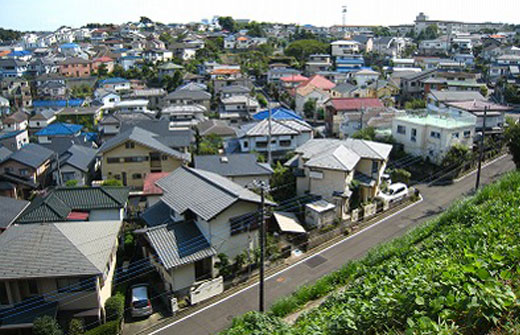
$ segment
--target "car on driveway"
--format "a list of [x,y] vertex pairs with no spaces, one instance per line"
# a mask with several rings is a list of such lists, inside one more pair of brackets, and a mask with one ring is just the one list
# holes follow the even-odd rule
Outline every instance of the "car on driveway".
[[131,314],[133,318],[142,317],[147,317],[153,314],[153,310],[151,302],[149,295],[150,290],[148,284],[136,284],[131,287]]
[[392,184],[384,191],[380,191],[377,197],[382,200],[391,203],[399,201],[405,198],[408,194],[408,188],[405,184],[401,183],[394,183],[396,184]]

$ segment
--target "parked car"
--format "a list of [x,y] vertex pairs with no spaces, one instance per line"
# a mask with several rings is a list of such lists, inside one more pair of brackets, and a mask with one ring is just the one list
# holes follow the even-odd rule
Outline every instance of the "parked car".
[[131,313],[132,317],[146,317],[150,316],[153,312],[151,301],[149,298],[149,284],[136,284],[131,287]]
[[377,197],[384,201],[388,201],[390,203],[398,201],[404,199],[408,194],[408,188],[405,184],[401,183],[394,183],[396,184],[392,184],[384,191],[380,191]]

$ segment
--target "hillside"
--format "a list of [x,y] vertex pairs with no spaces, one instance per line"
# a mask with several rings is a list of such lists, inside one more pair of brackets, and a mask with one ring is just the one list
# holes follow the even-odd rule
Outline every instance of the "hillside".
[[[414,230],[405,236],[378,248],[361,260],[347,264],[340,270],[320,280],[313,286],[300,288],[295,294],[281,300],[272,307],[269,315],[260,315],[253,312],[235,320],[232,327],[221,334],[227,335],[250,334],[295,334],[519,334],[520,290],[520,173],[516,172],[506,176],[496,183],[483,189],[475,196],[453,206],[442,215]],[[324,303],[299,317],[293,325],[286,325],[281,318],[297,310],[313,299],[327,295],[334,292]]]

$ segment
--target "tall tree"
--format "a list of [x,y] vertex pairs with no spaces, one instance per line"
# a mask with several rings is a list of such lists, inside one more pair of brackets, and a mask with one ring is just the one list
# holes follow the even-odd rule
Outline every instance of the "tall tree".
[[285,56],[293,56],[301,62],[307,60],[308,56],[312,54],[323,53],[328,52],[329,46],[328,44],[321,42],[317,40],[299,40],[289,44],[285,51]]
[[235,20],[232,17],[228,16],[226,17],[219,17],[218,21],[223,30],[226,30],[230,32],[236,32],[237,28]]

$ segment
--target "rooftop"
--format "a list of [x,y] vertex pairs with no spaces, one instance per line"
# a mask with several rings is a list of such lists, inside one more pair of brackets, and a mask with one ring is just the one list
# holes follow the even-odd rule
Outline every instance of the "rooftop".
[[399,116],[394,119],[397,121],[401,120],[403,121],[419,125],[450,129],[460,128],[474,126],[475,124],[468,121],[460,120],[447,116],[443,117],[443,116],[434,115],[430,114],[424,115],[408,114],[403,116]]

